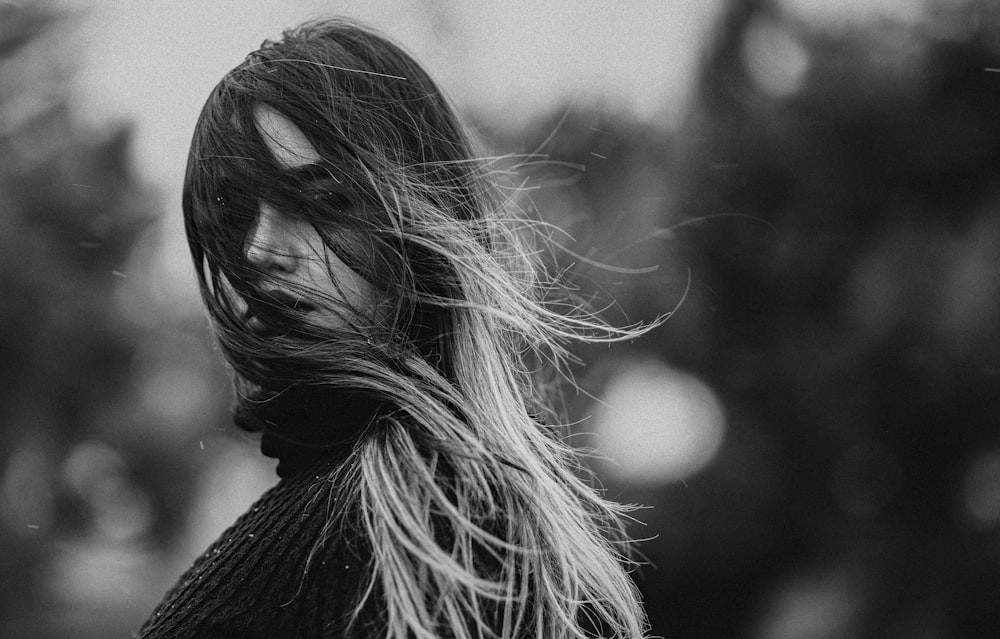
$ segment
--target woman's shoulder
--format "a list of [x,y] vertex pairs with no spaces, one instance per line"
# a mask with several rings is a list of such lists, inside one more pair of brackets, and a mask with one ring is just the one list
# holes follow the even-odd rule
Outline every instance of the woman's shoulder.
[[235,636],[248,637],[342,636],[325,634],[332,628],[343,627],[353,611],[361,585],[367,581],[370,552],[351,520],[350,513],[337,512],[338,492],[343,475],[328,464],[320,463],[284,479],[270,489],[225,531],[179,580],[140,631],[139,638]]

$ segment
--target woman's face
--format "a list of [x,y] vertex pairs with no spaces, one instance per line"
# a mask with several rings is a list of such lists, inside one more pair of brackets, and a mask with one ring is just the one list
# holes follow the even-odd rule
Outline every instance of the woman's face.
[[[303,315],[306,322],[319,327],[344,327],[359,319],[347,309],[372,309],[376,300],[374,287],[346,264],[325,245],[317,231],[308,221],[280,210],[270,203],[260,200],[257,220],[250,229],[245,246],[246,259],[264,274],[257,286],[267,302],[281,304]],[[276,163],[283,169],[294,169],[318,163],[322,158],[305,135],[294,123],[268,105],[257,105],[254,112],[256,124]],[[267,328],[265,319],[251,308],[247,315],[249,328],[264,332]],[[302,291],[316,291],[316,296],[308,296]]]

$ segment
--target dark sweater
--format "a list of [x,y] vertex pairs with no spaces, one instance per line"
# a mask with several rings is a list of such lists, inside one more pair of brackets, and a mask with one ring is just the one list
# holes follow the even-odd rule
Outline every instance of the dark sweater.
[[[138,638],[281,638],[360,637],[379,636],[381,625],[378,602],[373,599],[347,635],[344,628],[366,578],[369,554],[360,538],[341,526],[324,531],[332,516],[343,513],[332,513],[333,471],[347,459],[353,436],[372,419],[377,406],[354,398],[324,398],[330,404],[318,409],[314,399],[290,394],[258,414],[237,416],[242,425],[262,428],[261,446],[266,455],[278,457],[281,480],[242,515],[184,574],[140,630]],[[276,414],[292,417],[293,427],[275,419]],[[330,414],[338,421],[334,433],[330,428]]]

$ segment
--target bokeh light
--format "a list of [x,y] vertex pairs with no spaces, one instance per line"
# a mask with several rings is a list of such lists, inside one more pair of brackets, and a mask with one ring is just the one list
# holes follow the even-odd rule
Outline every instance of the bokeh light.
[[614,477],[637,483],[664,483],[682,480],[697,472],[712,460],[724,439],[726,424],[723,408],[712,390],[696,377],[650,359],[626,361],[615,373],[605,388],[601,402],[594,407],[593,428],[599,453],[608,457],[607,472]]

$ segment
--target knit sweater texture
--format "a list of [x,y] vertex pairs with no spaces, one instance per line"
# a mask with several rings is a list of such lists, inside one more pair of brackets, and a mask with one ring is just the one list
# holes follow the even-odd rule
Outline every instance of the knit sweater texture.
[[[368,582],[369,549],[350,526],[329,526],[339,521],[334,503],[336,469],[347,460],[351,442],[344,434],[355,433],[372,418],[372,406],[363,401],[326,399],[340,407],[335,431],[330,430],[328,421],[312,419],[317,410],[303,411],[302,397],[288,396],[285,408],[275,404],[270,409],[295,417],[294,427],[283,426],[270,415],[238,416],[263,426],[262,451],[279,459],[278,472],[281,479],[227,529],[177,582],[138,633],[138,639],[306,638],[378,636],[383,625],[378,601],[372,597],[348,629],[348,623],[361,590]],[[287,410],[287,401],[295,405],[295,410]],[[319,411],[330,415],[330,405]]]

